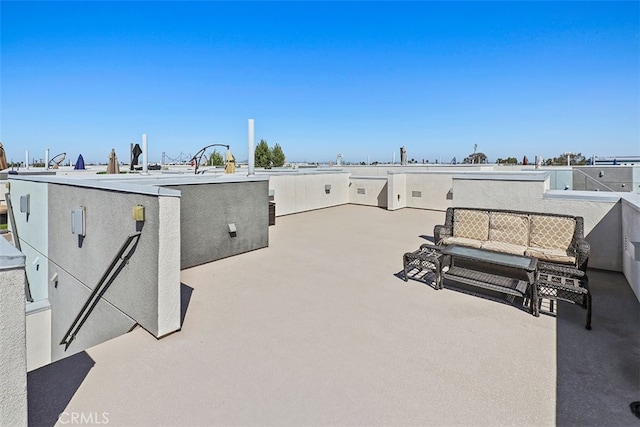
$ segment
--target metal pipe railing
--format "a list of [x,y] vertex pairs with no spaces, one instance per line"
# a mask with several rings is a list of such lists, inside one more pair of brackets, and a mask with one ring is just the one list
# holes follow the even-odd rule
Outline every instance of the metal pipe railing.
[[[102,296],[106,291],[117,275],[124,266],[131,256],[142,232],[138,231],[129,235],[105,271],[82,308],[74,320],[59,344],[65,344],[65,352],[95,307]],[[119,267],[112,276],[111,274],[116,268],[117,265]],[[135,242],[132,246],[131,244],[135,238]],[[131,250],[126,251],[131,245]]]

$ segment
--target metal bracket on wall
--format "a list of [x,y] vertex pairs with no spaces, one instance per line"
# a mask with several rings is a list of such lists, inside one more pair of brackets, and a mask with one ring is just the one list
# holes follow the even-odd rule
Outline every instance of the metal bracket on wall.
[[59,344],[65,344],[65,351],[66,351],[89,316],[101,298],[120,272],[128,262],[129,258],[133,255],[141,234],[141,232],[136,232],[129,235],[107,268],[94,288],[91,294],[63,337]]
[[[8,218],[11,224],[12,233],[13,237],[12,237],[15,247],[19,250],[21,250],[20,241],[13,211],[12,206],[10,193],[5,193],[5,199],[7,206]],[[31,294],[29,282],[28,277],[26,273],[26,267],[25,269],[25,294],[27,302],[33,302],[32,294]]]

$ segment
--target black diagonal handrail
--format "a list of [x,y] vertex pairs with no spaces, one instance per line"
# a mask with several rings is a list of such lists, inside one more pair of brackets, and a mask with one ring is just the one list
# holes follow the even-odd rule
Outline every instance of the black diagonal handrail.
[[[13,242],[16,248],[21,251],[21,246],[14,214],[12,205],[11,201],[11,197],[10,193],[5,193],[5,199],[7,206],[8,221],[10,222],[13,236],[12,235]],[[27,273],[26,272],[26,266],[25,268],[25,294],[27,302],[32,302],[34,301],[30,290],[30,286]]]
[[[78,314],[62,339],[59,344],[65,344],[65,351],[70,345],[104,293],[127,262],[133,253],[142,232],[136,232],[129,235],[111,262],[94,288],[91,294]],[[135,239],[135,244],[131,244]],[[130,246],[131,250],[127,251]]]

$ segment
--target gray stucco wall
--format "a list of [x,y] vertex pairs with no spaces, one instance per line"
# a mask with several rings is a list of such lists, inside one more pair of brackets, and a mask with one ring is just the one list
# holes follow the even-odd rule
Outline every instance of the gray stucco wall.
[[628,192],[633,191],[633,176],[634,166],[610,166],[598,165],[596,166],[588,166],[574,167],[573,172],[573,189],[585,191],[605,191]]
[[[151,195],[104,190],[95,188],[83,188],[66,185],[49,184],[49,250],[51,262],[60,268],[69,272],[80,285],[92,290],[130,233],[136,232],[141,225],[132,219],[132,209],[141,204],[145,210],[145,220],[141,227],[141,234],[136,247],[128,262],[102,298],[156,336],[162,336],[179,328],[179,311],[171,323],[173,327],[168,330],[160,330],[158,321],[159,309],[158,288],[164,286],[173,287],[176,301],[167,303],[179,306],[179,271],[172,277],[161,278],[158,273],[160,260],[158,256],[160,221],[159,197]],[[71,232],[71,209],[85,208],[86,216],[86,236],[81,238]],[[59,339],[55,334],[61,332],[53,326],[58,324],[58,311],[55,304],[56,300],[51,298],[53,314],[52,325],[53,332],[52,345],[56,345]],[[179,225],[179,212],[176,216]],[[54,274],[50,267],[50,276]],[[64,312],[72,308],[65,307]],[[174,256],[178,256],[177,249]]]
[[10,426],[27,426],[27,377],[25,317],[25,257],[13,246],[4,239],[0,237],[0,424]]
[[[33,266],[30,277],[34,286],[34,294],[50,305],[50,321],[35,323],[39,327],[46,327],[48,339],[37,342],[30,341],[30,346],[47,346],[47,351],[31,348],[29,353],[49,356],[51,361],[62,358],[127,332],[137,323],[158,338],[180,328],[180,257],[179,236],[180,208],[179,193],[150,186],[133,185],[125,183],[105,183],[98,180],[70,180],[60,177],[19,177],[11,180],[11,198],[19,201],[19,197],[29,193],[31,201],[31,214],[19,213],[19,203],[13,205],[22,245],[26,248],[27,265]],[[109,265],[129,235],[138,231],[141,235],[130,248],[130,257],[114,278],[69,347],[59,344]],[[86,232],[84,238],[71,232],[71,210],[83,208],[85,213]],[[144,221],[138,222],[132,218],[133,207],[143,205],[145,212]],[[44,336],[45,331],[37,331],[30,336]]]
[[[268,197],[269,183],[266,179],[257,181],[208,183],[181,185],[161,185],[181,192],[180,221],[175,224],[181,231],[180,250],[181,248],[180,267],[183,269],[268,246]],[[235,237],[230,236],[228,224],[235,224],[237,232]]]

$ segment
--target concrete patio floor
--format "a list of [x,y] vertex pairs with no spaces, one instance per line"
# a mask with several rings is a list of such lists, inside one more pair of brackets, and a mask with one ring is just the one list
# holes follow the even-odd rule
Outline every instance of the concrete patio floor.
[[569,304],[560,303],[558,316],[533,317],[521,308],[447,289],[437,291],[423,281],[399,279],[403,253],[418,248],[444,219],[444,212],[405,209],[393,212],[371,207],[349,205],[277,218],[277,224],[270,228],[270,247],[182,271],[184,320],[182,330],[158,341],[140,327],[125,335],[28,374],[30,425],[66,425],[73,419],[116,425],[615,425],[638,425],[640,421],[632,415],[628,404],[640,398],[640,306],[622,274],[593,270],[589,272],[594,301],[592,332],[584,329],[585,310]]

